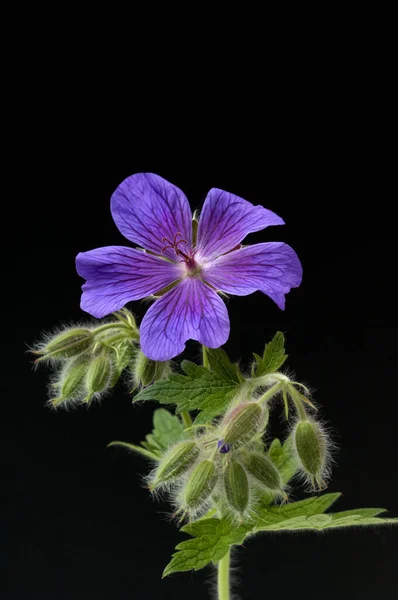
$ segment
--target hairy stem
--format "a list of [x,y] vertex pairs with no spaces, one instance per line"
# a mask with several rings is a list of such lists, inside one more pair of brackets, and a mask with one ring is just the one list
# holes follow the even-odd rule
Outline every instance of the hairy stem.
[[181,414],[181,418],[183,422],[184,428],[187,429],[191,427],[192,425],[192,420],[189,412],[187,411],[183,411],[179,414]]
[[202,344],[203,362],[203,366],[207,368],[209,368],[209,362],[207,352],[207,348],[203,345]]
[[218,566],[218,600],[230,600],[230,548],[226,555],[219,561]]

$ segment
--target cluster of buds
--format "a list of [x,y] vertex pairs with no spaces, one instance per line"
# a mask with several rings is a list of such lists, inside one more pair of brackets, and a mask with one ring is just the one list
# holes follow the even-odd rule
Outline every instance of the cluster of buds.
[[103,322],[96,326],[83,326],[68,328],[47,339],[32,352],[36,355],[36,363],[48,362],[54,366],[55,372],[50,388],[50,397],[49,404],[54,407],[67,407],[74,404],[90,404],[93,399],[97,399],[114,387],[125,369],[131,369],[133,373],[134,385],[147,385],[167,373],[168,364],[148,361],[139,348],[139,334],[134,317],[126,308],[113,315],[117,318],[110,322]]
[[272,493],[276,499],[286,497],[281,476],[276,466],[264,452],[260,441],[268,422],[268,408],[259,401],[253,400],[246,400],[232,407],[214,427],[209,428],[198,426],[185,433],[193,436],[175,444],[166,452],[149,478],[149,487],[152,492],[165,491],[170,494],[177,508],[177,513],[183,516],[195,517],[205,513],[215,502],[223,514],[227,514],[238,521],[248,518],[254,506],[265,492]]
[[291,434],[291,451],[296,463],[296,469],[313,487],[324,488],[328,470],[329,450],[329,440],[322,425],[307,413],[306,404],[315,409],[307,397],[296,390],[300,385],[283,375],[278,375],[262,396],[236,399],[223,417],[211,426],[194,426],[185,432],[186,438],[174,445],[165,453],[148,479],[149,489],[154,493],[165,491],[169,494],[180,515],[195,518],[215,506],[221,514],[227,515],[238,522],[247,519],[256,508],[256,504],[266,495],[280,501],[287,499],[287,484],[277,466],[264,448],[262,440],[268,424],[271,401],[280,396],[288,407],[288,397],[295,407],[296,418]]

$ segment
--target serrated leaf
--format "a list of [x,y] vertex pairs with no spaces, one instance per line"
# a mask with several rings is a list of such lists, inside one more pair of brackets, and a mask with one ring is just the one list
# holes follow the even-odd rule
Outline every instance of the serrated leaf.
[[253,375],[256,377],[260,377],[268,373],[276,372],[283,364],[287,358],[284,347],[285,343],[284,333],[280,332],[277,332],[273,339],[265,347],[264,352],[262,357],[254,354],[256,362]]
[[238,389],[238,385],[235,381],[223,379],[219,374],[206,368],[189,361],[183,361],[180,366],[186,375],[172,373],[167,379],[160,380],[142,391],[134,398],[134,402],[144,400],[156,400],[163,404],[177,404],[177,412],[197,410],[202,411],[195,422],[200,423],[206,422],[223,412]]
[[276,524],[283,521],[298,517],[306,516],[310,516],[323,513],[340,497],[341,493],[330,493],[317,497],[313,497],[300,501],[277,506],[272,506],[259,510],[255,518],[259,518],[262,526]]
[[238,384],[244,381],[244,379],[240,371],[237,363],[231,363],[225,351],[221,348],[215,349],[206,348],[206,352],[210,368],[212,370],[220,376],[223,380],[234,382]]
[[171,414],[167,409],[161,408],[154,411],[153,420],[154,428],[151,433],[146,436],[146,440],[140,444],[160,458],[167,450],[171,445],[181,440],[184,435],[184,427],[178,416]]
[[194,537],[192,539],[182,542],[175,547],[177,551],[173,554],[172,559],[163,572],[163,578],[177,571],[199,570],[210,563],[216,564],[227,552],[230,545],[242,543],[247,531],[247,527],[243,526],[238,526],[225,519],[212,518],[208,519],[202,519],[187,525],[180,530]]
[[253,528],[253,533],[260,531],[290,531],[302,529],[322,530],[332,528],[369,525],[379,525],[397,523],[398,519],[382,519],[375,516],[385,511],[380,508],[371,508],[357,509],[327,514],[323,514],[339,497],[340,493],[334,493],[311,498],[290,504],[283,505],[279,507],[273,506],[259,511],[257,526]]
[[348,511],[350,514],[346,516],[341,516],[338,518],[333,518],[333,515],[323,514],[318,515],[297,517],[276,523],[256,527],[256,531],[283,531],[312,530],[321,531],[327,529],[371,525],[383,525],[398,524],[398,518],[389,519],[373,517],[367,517],[360,514],[351,514],[353,511]]

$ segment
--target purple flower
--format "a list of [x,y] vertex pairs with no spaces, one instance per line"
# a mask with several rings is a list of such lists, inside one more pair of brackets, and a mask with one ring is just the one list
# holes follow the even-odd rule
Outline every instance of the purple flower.
[[111,199],[111,213],[121,234],[141,248],[109,246],[77,254],[76,263],[78,273],[87,280],[82,289],[81,308],[95,317],[102,317],[121,308],[130,301],[142,299],[169,288],[148,310],[142,321],[140,331],[141,348],[145,355],[153,360],[164,361],[172,358],[182,352],[188,339],[193,339],[210,348],[216,348],[224,344],[229,337],[230,325],[226,306],[217,292],[244,296],[259,290],[271,297],[282,310],[285,305],[285,294],[300,284],[302,276],[301,264],[294,250],[282,242],[269,242],[243,247],[239,245],[249,233],[261,230],[271,225],[283,225],[283,220],[274,213],[260,206],[255,206],[239,197],[219,189],[211,189],[206,198],[199,221],[196,244],[192,244],[192,215],[188,201],[182,191],[157,175],[144,173],[130,176],[116,189]]

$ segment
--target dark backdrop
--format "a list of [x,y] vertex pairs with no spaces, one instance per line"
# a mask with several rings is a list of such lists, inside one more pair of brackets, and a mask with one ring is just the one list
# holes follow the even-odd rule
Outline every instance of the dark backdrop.
[[[160,576],[176,544],[184,538],[169,521],[169,506],[151,500],[140,479],[147,468],[143,459],[106,446],[113,438],[138,443],[149,430],[154,403],[134,407],[121,385],[112,396],[86,410],[52,412],[45,407],[47,374],[44,367],[34,372],[26,347],[61,322],[75,322],[86,318],[79,308],[81,282],[73,265],[77,252],[112,244],[129,245],[112,222],[108,202],[116,186],[127,176],[138,171],[154,171],[185,191],[193,208],[201,205],[209,188],[220,187],[281,214],[287,224],[250,235],[250,241],[285,241],[295,248],[304,266],[303,285],[288,295],[285,313],[260,292],[248,297],[231,297],[228,304],[232,327],[226,349],[232,358],[249,362],[252,351],[258,352],[278,329],[286,333],[289,367],[312,386],[339,448],[329,491],[343,491],[338,510],[372,505],[390,508],[390,516],[398,516],[398,488],[396,479],[398,403],[396,397],[396,302],[394,291],[397,258],[392,210],[396,202],[393,170],[374,174],[348,160],[343,164],[322,145],[309,156],[299,153],[271,164],[262,159],[248,166],[208,162],[206,155],[194,162],[173,160],[165,143],[155,157],[150,151],[116,156],[112,147],[94,159],[82,141],[74,141],[79,153],[48,164],[52,149],[50,141],[42,161],[31,147],[28,158],[36,160],[33,176],[14,188],[12,203],[16,250],[16,267],[6,314],[14,328],[4,347],[12,360],[2,377],[7,464],[7,519],[11,544],[6,554],[11,569],[7,598],[76,600],[150,598],[204,598],[214,577],[210,570],[175,575],[161,582]],[[358,599],[390,598],[396,581],[398,531],[371,528],[321,534],[269,535],[254,539],[235,551],[240,598],[291,597],[299,589],[310,597]],[[138,302],[130,306],[140,319],[145,307]],[[192,358],[197,354],[192,341],[186,350]],[[282,426],[275,414],[274,428],[278,433]]]

